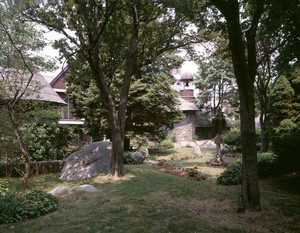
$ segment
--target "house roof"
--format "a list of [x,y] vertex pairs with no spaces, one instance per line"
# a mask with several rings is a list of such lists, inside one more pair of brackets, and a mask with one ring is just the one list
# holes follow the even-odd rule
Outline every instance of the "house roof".
[[[66,104],[65,101],[60,98],[60,97],[52,88],[41,74],[37,73],[33,77],[28,87],[27,92],[22,98],[23,99],[33,100],[46,101],[53,102],[61,104]],[[24,76],[23,80],[19,80],[12,78],[14,77],[6,76],[6,80],[7,78],[11,84],[12,83],[10,90],[6,92],[7,96],[8,99],[13,97],[12,96],[19,90],[24,90],[29,79],[31,75],[27,74],[24,74]],[[21,95],[20,93],[19,96]]]
[[225,117],[225,126],[230,128],[234,128],[235,127],[231,120],[229,119],[231,118]]
[[182,75],[180,80],[193,80],[193,75],[189,72],[184,72]]
[[53,86],[53,85],[65,72],[69,69],[67,65],[66,67],[63,68],[60,72],[50,83],[51,86]]
[[189,102],[180,97],[179,96],[180,107],[179,105],[179,110],[184,111],[199,111],[199,110],[194,103]]

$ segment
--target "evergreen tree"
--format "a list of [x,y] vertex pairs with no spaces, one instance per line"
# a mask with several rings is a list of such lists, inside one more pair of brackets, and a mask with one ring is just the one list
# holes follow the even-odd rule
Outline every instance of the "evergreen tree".
[[[180,112],[176,108],[178,94],[171,87],[175,80],[170,74],[170,69],[178,66],[182,60],[175,56],[167,55],[157,60],[154,65],[150,66],[143,70],[140,70],[136,75],[132,77],[132,83],[129,92],[126,116],[126,132],[132,131],[136,134],[142,134],[149,133],[153,135],[159,131],[161,127],[172,128],[174,122],[178,120],[180,116]],[[67,93],[68,97],[72,101],[76,116],[85,118],[85,130],[89,135],[93,136],[94,140],[102,140],[104,136],[110,137],[108,125],[106,120],[107,113],[102,103],[100,93],[90,75],[89,69],[83,65],[79,65],[79,60],[69,64],[70,70],[70,74],[67,80],[68,84]],[[80,71],[77,67],[83,67]],[[128,144],[124,146],[128,149]]]
[[292,87],[290,83],[286,77],[282,75],[276,81],[272,90],[270,94],[271,103],[270,116],[271,122],[271,126],[273,129],[277,127],[283,119],[289,119],[292,117],[293,113],[293,102],[295,94],[295,92]]
[[284,171],[288,172],[295,171],[299,171],[300,167],[300,158],[299,154],[300,148],[300,119],[299,115],[300,97],[299,99],[300,75],[299,68],[297,65],[288,77],[282,75],[277,79],[271,92],[271,108],[270,112],[271,126],[271,136],[272,148],[279,157],[279,162]]

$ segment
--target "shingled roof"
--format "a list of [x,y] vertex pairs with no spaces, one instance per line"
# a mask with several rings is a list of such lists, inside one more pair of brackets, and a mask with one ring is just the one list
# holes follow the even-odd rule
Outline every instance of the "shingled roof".
[[[22,97],[22,99],[35,100],[53,102],[66,105],[66,102],[62,99],[59,96],[52,88],[44,78],[41,74],[37,73],[38,74],[34,74],[27,91],[27,94]],[[24,87],[19,87],[15,88],[16,90],[19,89],[25,88],[27,81],[25,80],[29,80],[30,76],[31,75],[27,74],[25,76],[24,74],[24,78],[21,82],[20,80],[20,85]],[[6,92],[7,96],[7,98],[11,98],[14,94],[14,88],[9,92]],[[11,78],[7,78],[16,85],[16,82],[12,76]]]

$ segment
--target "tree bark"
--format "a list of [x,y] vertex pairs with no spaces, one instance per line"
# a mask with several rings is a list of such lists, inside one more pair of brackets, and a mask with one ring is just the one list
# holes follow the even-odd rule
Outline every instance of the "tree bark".
[[[241,130],[242,162],[242,204],[246,211],[261,211],[260,199],[260,195],[258,181],[257,156],[256,145],[255,120],[255,110],[254,87],[255,70],[252,68],[257,65],[254,60],[255,58],[255,27],[250,26],[252,30],[248,32],[247,39],[248,50],[247,57],[244,45],[243,36],[240,25],[239,16],[240,18],[239,9],[239,4],[237,0],[233,0],[225,2],[220,0],[213,0],[215,6],[219,9],[226,19],[229,38],[229,44],[234,68],[235,78],[236,76],[239,91],[241,126]],[[246,56],[248,59],[248,63],[246,58]]]
[[25,171],[23,179],[23,187],[25,192],[28,188],[28,181],[30,174],[30,155],[28,150],[25,144],[24,143],[22,136],[19,131],[18,126],[18,124],[15,118],[15,112],[11,109],[9,109],[9,113],[13,127],[15,135],[17,139],[19,146],[20,149],[25,158]]

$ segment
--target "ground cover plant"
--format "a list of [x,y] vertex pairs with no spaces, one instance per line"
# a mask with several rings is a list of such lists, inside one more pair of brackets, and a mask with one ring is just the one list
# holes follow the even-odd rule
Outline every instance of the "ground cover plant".
[[8,189],[0,193],[0,224],[5,223],[10,223],[24,220],[37,217],[51,212],[56,210],[58,206],[58,202],[57,198],[47,193],[40,191],[35,190],[24,193],[19,193],[14,190]]
[[[152,168],[150,164],[134,165],[125,166],[126,174],[123,178],[117,179],[108,178],[103,174],[83,181],[65,182],[58,181],[59,174],[33,176],[30,189],[37,189],[45,191],[49,191],[60,185],[70,186],[84,184],[91,184],[99,190],[94,193],[77,192],[73,191],[59,198],[59,205],[57,211],[37,218],[21,222],[0,225],[0,232],[37,232],[41,233],[48,232],[126,232],[130,233],[145,232],[234,232],[299,232],[300,228],[299,192],[298,177],[292,174],[283,177],[260,180],[262,206],[263,210],[258,213],[251,213],[247,215],[237,212],[240,194],[240,185],[230,186],[217,185],[216,178],[226,169],[222,167],[210,167],[205,164],[207,160],[215,158],[215,150],[202,148],[203,158],[187,160],[173,160],[185,167],[190,168],[195,167],[209,178],[202,182],[191,181],[169,173],[165,173]],[[152,155],[152,158],[169,160],[173,157],[184,155],[191,156],[192,148],[184,148],[177,150],[172,149],[164,151],[160,154]],[[6,178],[9,187],[13,186],[22,191],[21,178]],[[234,162],[235,158],[223,158],[227,161]]]

